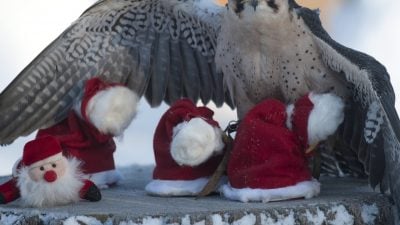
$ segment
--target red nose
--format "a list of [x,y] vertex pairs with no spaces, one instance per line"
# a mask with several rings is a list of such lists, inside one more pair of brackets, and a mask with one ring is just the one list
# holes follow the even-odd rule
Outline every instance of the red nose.
[[57,175],[55,171],[51,170],[47,171],[44,175],[44,178],[46,181],[50,183],[55,181],[57,179]]

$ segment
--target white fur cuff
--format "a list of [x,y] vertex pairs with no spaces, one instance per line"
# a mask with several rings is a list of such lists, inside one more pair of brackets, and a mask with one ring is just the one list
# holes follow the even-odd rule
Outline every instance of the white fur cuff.
[[245,188],[239,189],[231,187],[230,184],[223,185],[220,190],[226,198],[233,200],[244,202],[265,202],[286,200],[288,199],[303,198],[303,197],[307,199],[316,196],[320,193],[320,184],[317,180],[313,180],[300,182],[295,185],[286,187],[271,189],[259,189]]
[[314,105],[314,107],[310,114],[308,121],[308,140],[309,144],[314,144],[326,139],[330,135],[334,133],[338,127],[343,121],[344,117],[344,109],[345,105],[342,99],[335,95],[330,93],[326,94],[316,94],[310,93],[309,97],[311,101]]
[[86,108],[86,114],[94,126],[100,131],[105,134],[110,134],[116,136],[121,135],[123,132],[129,125],[135,116],[137,109],[137,105],[139,101],[138,95],[129,89],[125,87],[121,86],[114,86],[116,87],[111,87],[104,90],[100,91],[90,99]]
[[173,130],[173,134],[174,136],[171,145],[171,156],[179,165],[196,166],[204,162],[211,157],[214,153],[218,153],[222,151],[224,144],[222,140],[222,132],[220,128],[212,126],[200,118],[193,118],[188,122],[184,122],[177,125]]
[[193,180],[161,180],[157,179],[152,181],[146,185],[145,189],[147,193],[151,195],[164,196],[193,196],[198,194],[208,182],[208,178],[203,177]]

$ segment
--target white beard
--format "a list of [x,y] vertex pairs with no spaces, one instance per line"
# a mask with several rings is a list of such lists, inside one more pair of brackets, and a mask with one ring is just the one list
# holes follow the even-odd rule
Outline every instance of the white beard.
[[82,174],[79,170],[80,163],[76,158],[71,158],[67,160],[65,174],[54,182],[50,183],[43,181],[37,182],[32,180],[29,175],[29,167],[22,167],[19,171],[17,184],[19,188],[21,196],[22,204],[26,206],[41,207],[48,207],[58,205],[62,205],[70,203],[80,201],[79,191],[83,185],[82,178]]

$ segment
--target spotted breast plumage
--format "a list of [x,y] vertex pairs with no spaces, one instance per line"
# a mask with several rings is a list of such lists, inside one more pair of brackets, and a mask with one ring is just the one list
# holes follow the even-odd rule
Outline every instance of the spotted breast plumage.
[[294,0],[229,0],[227,6],[220,6],[212,0],[100,0],[91,7],[28,65],[0,95],[0,144],[8,144],[20,136],[29,134],[37,129],[50,126],[65,118],[72,105],[81,98],[84,81],[98,74],[108,81],[124,83],[139,95],[144,96],[152,106],[157,106],[163,101],[170,103],[183,97],[206,103],[212,100],[219,106],[225,102],[236,108],[240,119],[248,110],[264,99],[273,97],[289,103],[311,91],[319,93],[332,92],[343,98],[346,102],[345,119],[329,146],[347,162],[361,163],[373,187],[379,185],[382,191],[390,190],[396,204],[400,204],[400,182],[396,175],[400,172],[400,122],[394,106],[394,93],[386,68],[370,56],[343,46],[332,39],[322,27],[317,12],[298,5]]

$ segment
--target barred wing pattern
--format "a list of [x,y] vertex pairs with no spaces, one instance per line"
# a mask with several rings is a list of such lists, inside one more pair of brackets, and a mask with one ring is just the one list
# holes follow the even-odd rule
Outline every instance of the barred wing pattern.
[[347,104],[349,106],[345,112],[345,119],[338,133],[338,137],[343,148],[342,153],[351,157],[351,153],[354,153],[358,159],[363,163],[365,170],[369,177],[369,182],[374,189],[379,184],[382,192],[391,191],[397,205],[400,205],[400,183],[398,176],[400,169],[400,121],[397,113],[395,109],[395,96],[393,88],[391,84],[389,75],[384,67],[372,57],[360,52],[347,48],[332,40],[320,24],[317,13],[305,8],[299,8],[298,12],[315,36],[313,37],[321,51],[323,59],[327,66],[340,74],[341,78],[347,81],[348,87],[353,93],[352,97]]
[[69,110],[82,93],[83,82],[93,76],[100,76],[109,81],[123,83],[140,95],[144,95],[152,106],[157,106],[163,101],[170,103],[182,97],[188,97],[197,102],[199,98],[205,103],[213,100],[219,107],[225,100],[222,74],[216,73],[214,61],[214,50],[216,43],[221,7],[216,5],[201,5],[208,1],[180,0],[104,0],[98,2],[83,13],[83,15],[67,29],[29,64],[0,95],[0,144],[8,144],[18,137],[29,134],[39,128],[50,126],[66,117]]

